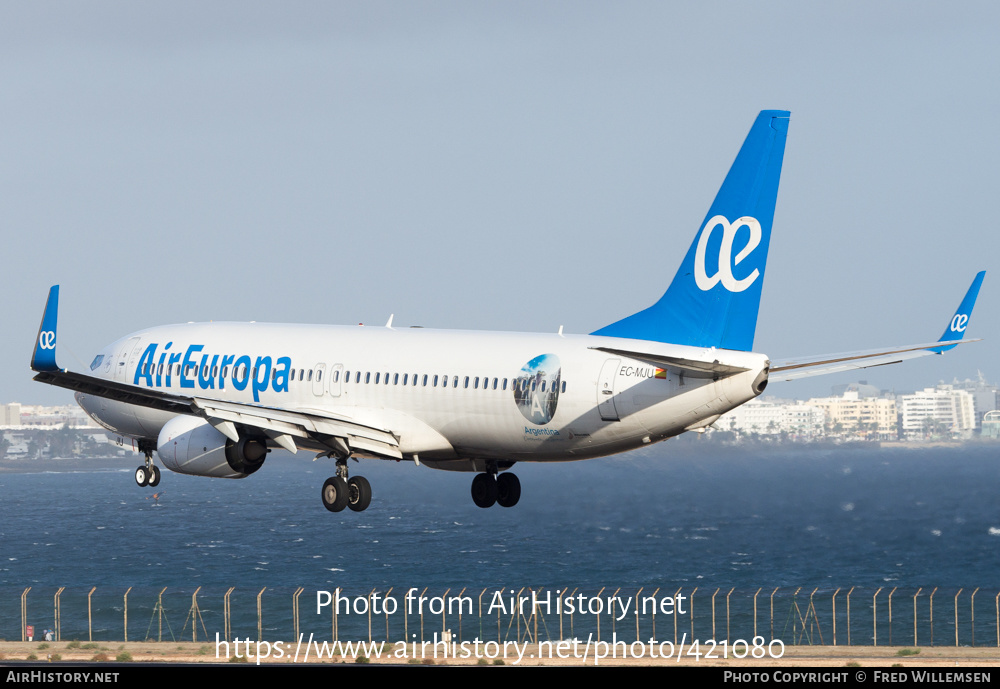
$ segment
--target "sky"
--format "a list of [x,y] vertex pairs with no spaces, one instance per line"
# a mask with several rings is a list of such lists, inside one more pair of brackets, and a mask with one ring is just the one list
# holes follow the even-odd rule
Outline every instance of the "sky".
[[756,115],[763,108],[792,112],[754,350],[779,358],[933,341],[940,336],[977,270],[988,272],[966,336],[985,339],[946,354],[888,367],[771,386],[768,394],[806,397],[858,379],[901,392],[978,374],[999,383],[1000,235],[987,215],[997,188],[1000,4],[984,2],[703,2],[16,2],[0,1],[0,224],[4,335],[0,340],[0,402],[68,404],[72,394],[32,382],[28,362],[49,285],[61,284],[59,355],[61,365],[80,371],[105,344],[140,328],[169,323],[212,320],[385,324],[467,329],[587,333],[652,304],[667,287]]

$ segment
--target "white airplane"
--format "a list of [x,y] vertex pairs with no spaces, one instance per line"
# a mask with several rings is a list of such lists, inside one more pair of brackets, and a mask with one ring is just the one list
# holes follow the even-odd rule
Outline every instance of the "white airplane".
[[360,457],[409,461],[434,468],[475,472],[471,495],[479,507],[516,505],[521,491],[519,479],[508,470],[518,462],[580,460],[622,452],[710,426],[721,415],[761,394],[768,382],[885,364],[945,351],[961,342],[984,274],[980,272],[938,342],[778,362],[752,349],[789,117],[786,111],[761,111],[666,293],[652,306],[587,335],[449,331],[414,328],[378,327],[246,323],[194,323],[156,327],[130,334],[103,348],[85,373],[69,372],[56,364],[58,285],[50,290],[31,361],[36,380],[76,391],[76,400],[95,421],[115,434],[135,440],[146,461],[134,474],[139,486],[156,486],[161,478],[153,453],[172,471],[209,477],[242,478],[259,471],[270,449],[310,450],[335,460],[337,473],[322,486],[322,503],[331,511],[367,509],[373,496],[369,482],[361,476],[349,477],[347,459]]

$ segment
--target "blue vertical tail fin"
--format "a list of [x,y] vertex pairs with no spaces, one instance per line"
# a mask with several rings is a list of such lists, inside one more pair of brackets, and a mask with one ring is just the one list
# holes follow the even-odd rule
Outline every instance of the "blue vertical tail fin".
[[786,111],[770,110],[761,112],[756,119],[669,288],[655,305],[591,333],[597,335],[649,340],[676,344],[747,351],[752,349],[790,113]]

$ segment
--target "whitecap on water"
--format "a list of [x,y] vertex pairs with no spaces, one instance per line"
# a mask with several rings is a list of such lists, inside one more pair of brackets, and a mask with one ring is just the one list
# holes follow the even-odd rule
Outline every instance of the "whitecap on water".
[[993,536],[1000,536],[1000,528],[994,527],[990,527],[988,533]]
[[935,529],[931,530],[932,535],[937,536],[941,536],[942,532],[942,531],[938,529]]

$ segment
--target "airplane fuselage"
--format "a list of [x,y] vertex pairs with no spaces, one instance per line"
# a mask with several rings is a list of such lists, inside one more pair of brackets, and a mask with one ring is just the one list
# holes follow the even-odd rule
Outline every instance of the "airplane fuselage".
[[[482,471],[484,460],[541,461],[585,459],[628,450],[700,427],[759,394],[759,378],[769,363],[763,354],[682,346],[597,336],[436,330],[419,328],[299,325],[252,323],[194,323],[153,328],[128,335],[105,348],[91,365],[91,375],[116,382],[206,400],[315,414],[391,432],[398,440],[399,456],[361,449],[361,455],[414,459],[433,467]],[[164,425],[177,414],[78,392],[77,401],[99,424],[120,435],[155,443]],[[748,370],[723,377],[703,375],[599,351],[594,348],[626,349],[632,348],[690,360],[719,361]],[[297,447],[322,451],[328,448],[308,438],[297,438]]]

